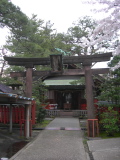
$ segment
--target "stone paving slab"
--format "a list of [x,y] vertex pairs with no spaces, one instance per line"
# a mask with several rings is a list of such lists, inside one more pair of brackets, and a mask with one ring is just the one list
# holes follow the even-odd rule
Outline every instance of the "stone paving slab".
[[[84,148],[83,144],[83,140],[82,135],[83,135],[82,131],[78,130],[43,130],[34,141],[30,143],[26,146],[20,151],[17,154],[10,158],[10,160],[87,160],[87,157]],[[79,120],[76,118],[56,118],[46,127],[74,127],[79,128]]]
[[92,153],[94,160],[120,160],[120,138],[110,138],[110,139],[94,140],[87,141],[89,149]]
[[54,118],[56,119],[52,121],[47,127],[70,127],[73,128],[71,127],[76,128],[80,128],[79,122],[78,118],[72,118],[74,117],[70,118],[61,118],[57,117],[59,118]]

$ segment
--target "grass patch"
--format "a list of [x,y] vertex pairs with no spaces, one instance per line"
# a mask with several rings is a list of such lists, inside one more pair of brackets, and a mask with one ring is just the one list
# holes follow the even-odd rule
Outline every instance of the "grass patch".
[[83,139],[83,143],[84,145],[87,144],[87,139]]
[[120,132],[118,132],[114,133],[114,136],[108,136],[106,132],[105,131],[101,131],[103,132],[100,132],[99,136],[104,139],[111,138],[116,138],[120,137]]
[[44,121],[40,123],[36,123],[34,127],[35,128],[43,128],[47,126],[51,121],[52,120],[44,120]]

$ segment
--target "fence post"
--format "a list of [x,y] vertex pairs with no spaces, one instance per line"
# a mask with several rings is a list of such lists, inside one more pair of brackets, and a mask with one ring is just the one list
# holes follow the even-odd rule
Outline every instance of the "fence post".
[[12,105],[10,105],[10,113],[9,111],[10,117],[10,123],[9,121],[10,125],[9,132],[12,133]]
[[[98,119],[88,119],[87,122],[88,133],[88,137],[94,137],[99,135],[98,121]],[[92,127],[92,132],[91,130]]]

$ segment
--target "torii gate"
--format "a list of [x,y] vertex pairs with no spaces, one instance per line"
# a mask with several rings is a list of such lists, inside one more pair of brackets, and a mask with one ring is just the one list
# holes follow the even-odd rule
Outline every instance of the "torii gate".
[[[21,77],[26,76],[26,83],[25,96],[31,98],[32,96],[32,76],[42,76],[54,74],[61,75],[85,75],[86,93],[87,105],[87,109],[88,119],[94,119],[95,117],[94,108],[93,93],[92,78],[92,74],[102,74],[110,72],[108,68],[100,69],[91,69],[92,63],[94,62],[98,62],[109,61],[112,56],[112,52],[110,52],[108,53],[93,55],[89,55],[64,57],[63,58],[61,54],[55,55],[50,55],[50,58],[24,58],[6,57],[5,55],[4,59],[9,62],[7,63],[10,65],[22,66],[26,67],[26,72],[13,72],[11,73],[11,77]],[[48,71],[33,71],[33,67],[36,65],[50,65],[51,63],[51,66],[52,70]],[[83,67],[83,69],[72,69],[63,70],[63,64],[79,64],[82,63]],[[30,106],[27,107],[26,116],[26,138],[30,137],[29,136],[29,110]]]

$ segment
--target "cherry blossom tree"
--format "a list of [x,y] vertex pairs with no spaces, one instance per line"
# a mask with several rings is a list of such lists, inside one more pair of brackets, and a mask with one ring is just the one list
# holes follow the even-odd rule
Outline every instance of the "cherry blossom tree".
[[[120,0],[86,0],[86,4],[87,3],[91,5],[92,3],[94,9],[93,10],[96,14],[99,13],[104,12],[105,18],[102,19],[98,21],[97,22],[98,25],[97,26],[94,30],[94,31],[90,33],[89,37],[90,41],[87,41],[85,38],[83,42],[83,48],[84,46],[84,45],[93,46],[95,46],[100,49],[103,46],[109,42],[109,44],[107,48],[106,47],[106,51],[112,51],[113,55],[113,56],[120,55]],[[120,62],[118,62],[118,64],[114,67],[116,68],[120,67]]]

